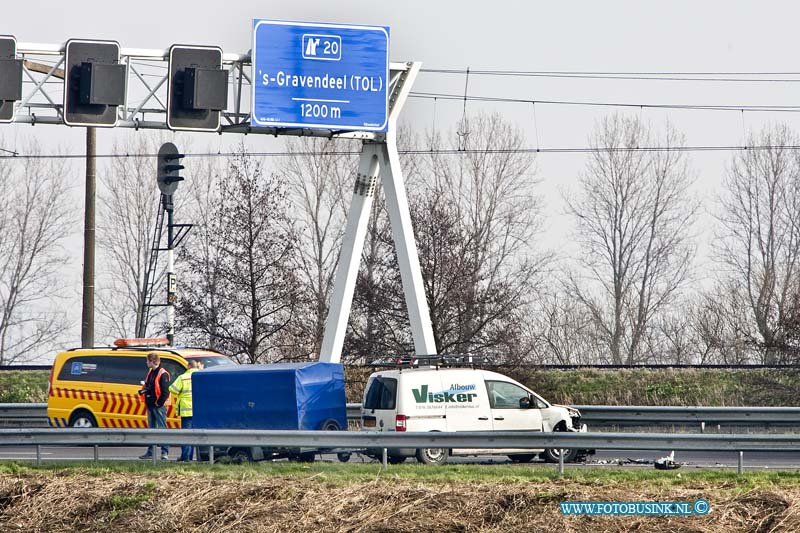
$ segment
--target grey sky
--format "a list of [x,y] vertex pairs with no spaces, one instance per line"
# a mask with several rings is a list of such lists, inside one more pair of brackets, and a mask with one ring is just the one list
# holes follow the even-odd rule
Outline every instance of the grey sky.
[[[391,60],[419,60],[428,68],[534,71],[663,72],[798,72],[783,78],[800,80],[796,48],[799,7],[795,2],[670,1],[662,2],[405,1],[392,3],[369,1],[164,1],[140,0],[135,2],[33,1],[4,3],[0,33],[16,35],[18,42],[61,43],[70,38],[114,39],[124,47],[164,49],[175,43],[218,45],[226,52],[244,53],[250,48],[252,18],[383,25],[391,27]],[[725,105],[797,105],[800,82],[754,82],[654,81],[470,76],[470,95],[528,99],[660,104]],[[615,108],[536,104],[535,128],[532,104],[469,102],[468,110],[498,110],[525,130],[530,147],[555,148],[584,147],[595,121]],[[800,113],[626,109],[657,125],[667,119],[687,136],[687,145],[742,145],[745,131],[782,121],[800,130]],[[571,186],[586,162],[583,154],[542,154],[536,161],[550,215],[550,245],[569,236],[560,220],[562,209],[558,189]],[[21,134],[37,136],[47,152],[61,146],[78,153],[83,152],[84,129],[59,126],[2,125],[0,132],[8,143]],[[410,99],[404,116],[415,128],[451,128],[461,114],[462,102],[438,102],[434,123],[431,100]],[[730,153],[692,153],[693,167],[697,175],[697,192],[710,210]],[[464,75],[421,73],[414,90],[462,94],[465,82]],[[251,135],[247,143],[264,150],[277,148],[283,141]],[[130,131],[101,132],[99,153],[108,152],[113,136],[136,135]],[[196,145],[231,142],[236,136],[196,135]],[[73,164],[77,187],[82,186],[82,164]],[[79,339],[79,327],[76,323],[74,340]],[[79,274],[69,278],[79,282]]]

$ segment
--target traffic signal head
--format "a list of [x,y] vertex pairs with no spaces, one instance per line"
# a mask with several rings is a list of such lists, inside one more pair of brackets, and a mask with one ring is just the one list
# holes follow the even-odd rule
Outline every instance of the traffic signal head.
[[125,104],[126,76],[126,66],[120,63],[120,48],[118,43],[113,41],[95,41],[71,39],[66,43],[64,94],[63,106],[64,122],[71,126],[83,126],[114,127],[117,121],[117,106]]
[[167,142],[160,147],[158,154],[156,174],[158,186],[163,195],[172,195],[176,190],[179,182],[185,180],[178,173],[185,168],[179,161],[185,156],[179,152],[175,144]]
[[174,45],[170,49],[169,60],[167,115],[167,126],[173,130],[204,131],[217,131],[220,126],[221,111],[225,109],[227,102],[228,72],[222,69],[222,50],[217,47]]
[[9,122],[13,121],[14,115],[14,102],[21,100],[22,86],[22,60],[16,59],[16,39],[12,36],[0,36],[0,122]]

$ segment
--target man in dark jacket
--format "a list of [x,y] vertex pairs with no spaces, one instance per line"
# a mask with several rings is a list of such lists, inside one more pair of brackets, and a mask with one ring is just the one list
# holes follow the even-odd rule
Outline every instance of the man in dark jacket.
[[[147,354],[147,363],[148,371],[143,388],[139,394],[144,396],[147,413],[148,427],[158,429],[166,429],[167,404],[170,396],[169,388],[170,376],[166,369],[161,365],[160,356],[155,351]],[[161,444],[161,460],[168,460],[169,445]],[[151,459],[157,445],[152,445],[140,459]]]

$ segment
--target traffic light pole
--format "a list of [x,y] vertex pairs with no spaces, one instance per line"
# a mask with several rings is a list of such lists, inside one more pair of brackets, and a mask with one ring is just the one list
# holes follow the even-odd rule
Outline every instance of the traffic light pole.
[[174,345],[175,315],[176,294],[174,266],[174,221],[173,219],[174,207],[171,195],[164,195],[164,208],[167,214],[167,227],[168,231],[167,238],[167,337],[170,346]]
[[94,290],[95,268],[95,208],[96,186],[96,130],[92,127],[86,127],[86,172],[85,195],[84,242],[83,287],[81,346],[86,349],[94,346]]

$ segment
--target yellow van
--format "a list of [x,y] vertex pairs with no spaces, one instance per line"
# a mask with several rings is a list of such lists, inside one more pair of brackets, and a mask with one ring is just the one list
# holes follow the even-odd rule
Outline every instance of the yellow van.
[[[114,347],[79,348],[61,352],[56,356],[50,375],[47,413],[51,427],[146,428],[147,424],[145,403],[138,393],[147,374],[146,355],[151,352],[157,352],[172,381],[187,370],[189,360],[202,359],[206,368],[214,366],[237,364],[226,356],[208,349],[167,347],[167,339],[117,339]],[[180,418],[176,416],[173,402],[169,400],[167,412],[167,428],[180,428]]]

